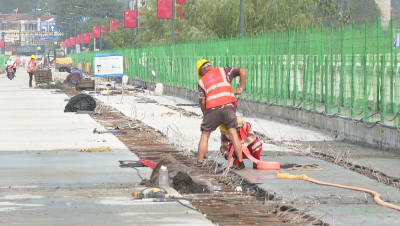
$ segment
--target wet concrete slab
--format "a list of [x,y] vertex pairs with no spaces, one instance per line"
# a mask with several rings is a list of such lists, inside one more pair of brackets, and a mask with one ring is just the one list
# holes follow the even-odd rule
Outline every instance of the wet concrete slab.
[[[378,205],[374,201],[372,195],[366,194],[362,192],[328,186],[318,185],[307,181],[299,180],[276,179],[276,171],[252,170],[252,163],[248,160],[244,160],[247,170],[236,172],[265,190],[275,192],[277,197],[284,203],[300,209],[311,208],[308,212],[315,216],[328,213],[322,220],[332,225],[334,220],[335,224],[354,225],[359,225],[364,221],[363,225],[397,225],[400,220],[400,215],[399,211]],[[398,189],[384,185],[364,176],[325,161],[309,157],[289,156],[277,157],[277,158],[262,156],[261,161],[278,161],[283,165],[287,163],[304,164],[315,164],[327,170],[317,171],[289,171],[282,168],[280,172],[298,175],[305,174],[314,179],[326,182],[358,187],[376,191],[380,194],[381,198],[385,200],[389,199],[396,204],[400,203],[400,194]],[[288,204],[297,198],[299,204]]]

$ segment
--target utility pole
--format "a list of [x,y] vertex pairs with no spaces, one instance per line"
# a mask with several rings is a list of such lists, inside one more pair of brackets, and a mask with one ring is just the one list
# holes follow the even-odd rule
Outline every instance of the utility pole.
[[172,0],[172,43],[176,42],[175,41],[175,1],[177,0]]
[[[81,15],[80,13],[81,19],[81,24],[80,22],[81,26],[81,29],[80,29],[82,36],[80,48],[80,52],[82,52],[83,48],[83,30],[82,26],[83,18],[83,7],[75,6],[77,8],[81,10]],[[89,8],[90,10],[90,7]]]
[[240,4],[240,27],[241,37],[244,37],[244,0],[239,0],[241,1]]
[[102,41],[101,37],[102,33],[102,0],[100,0],[100,50],[99,48],[100,52],[102,48]]
[[138,0],[135,0],[135,6],[136,20],[136,35],[138,36],[139,35],[138,20]]
[[89,45],[88,43],[89,47],[89,52],[90,50],[90,35],[92,32],[91,21],[90,23],[91,18],[90,13],[90,8],[92,7],[89,7],[89,19],[88,17],[89,23]]
[[4,56],[5,54],[5,49],[6,45],[5,40],[5,32],[2,32],[2,38],[4,46],[3,47],[3,51],[2,52]]
[[172,43],[175,43],[175,0],[172,0]]

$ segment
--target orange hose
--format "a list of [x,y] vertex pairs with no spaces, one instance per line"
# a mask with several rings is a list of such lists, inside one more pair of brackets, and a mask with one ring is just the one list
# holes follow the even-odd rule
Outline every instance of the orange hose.
[[374,200],[377,204],[391,208],[396,210],[400,210],[400,207],[383,201],[384,200],[380,199],[379,194],[375,191],[370,190],[362,188],[355,187],[336,184],[324,182],[313,179],[304,174],[300,175],[294,175],[278,172],[277,174],[277,178],[280,179],[300,179],[312,182],[318,184],[323,185],[330,186],[347,189],[365,192],[373,195],[374,199]]

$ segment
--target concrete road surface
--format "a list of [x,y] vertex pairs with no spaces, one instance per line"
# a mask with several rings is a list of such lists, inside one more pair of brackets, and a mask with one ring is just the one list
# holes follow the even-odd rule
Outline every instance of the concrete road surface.
[[[177,203],[142,203],[134,202],[131,195],[133,191],[140,189],[137,185],[141,180],[134,169],[120,168],[118,160],[138,160],[137,156],[130,152],[117,138],[110,134],[93,134],[93,128],[104,129],[99,124],[87,115],[68,113],[64,113],[66,95],[54,92],[54,90],[44,90],[28,87],[28,76],[24,68],[19,68],[15,80],[10,81],[3,73],[0,78],[0,225],[161,225],[213,225],[203,215]],[[78,149],[105,146],[112,148],[112,152],[94,153],[82,153]],[[149,168],[140,168],[140,176],[148,178],[151,172]]]

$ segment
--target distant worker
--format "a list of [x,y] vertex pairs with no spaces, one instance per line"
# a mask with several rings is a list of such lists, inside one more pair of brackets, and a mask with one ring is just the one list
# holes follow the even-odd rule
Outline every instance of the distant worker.
[[[237,116],[238,130],[237,128],[238,137],[241,143],[246,145],[249,149],[250,153],[255,159],[260,160],[260,153],[262,149],[262,144],[260,140],[256,137],[251,127],[251,124],[243,121],[242,117]],[[221,124],[219,128],[221,132],[221,145],[220,150],[224,157],[228,159],[230,150],[232,146],[231,140],[227,131],[224,124]],[[234,161],[233,164],[235,167],[239,167],[239,162],[237,157],[234,154],[233,157]],[[257,165],[253,162],[253,169],[257,169]],[[247,154],[243,154],[243,159],[248,158]]]
[[[199,99],[200,106],[204,116],[201,126],[202,133],[200,142],[199,142],[197,163],[202,163],[208,147],[208,142],[211,132],[215,130],[222,123],[225,125],[234,148],[239,164],[239,169],[245,169],[245,168],[242,158],[242,153],[241,144],[237,134],[236,101],[234,94],[241,94],[244,88],[246,77],[246,70],[242,68],[235,68],[227,67],[213,68],[210,61],[203,59],[196,62],[196,68],[197,74],[200,80],[198,81]],[[234,93],[231,86],[232,79],[240,75],[240,85]]]
[[36,59],[35,55],[32,55],[30,60],[28,62],[27,68],[27,72],[29,75],[29,87],[32,88],[32,84],[33,74],[35,70],[36,66],[35,59],[36,61]]
[[13,60],[11,56],[10,56],[8,61],[6,63],[6,67],[11,66],[13,66],[13,69],[15,75],[16,69],[16,64]]
[[15,62],[18,68],[20,65],[20,60],[17,58],[15,61]]
[[23,67],[27,66],[26,65],[26,60],[24,58],[22,62]]

